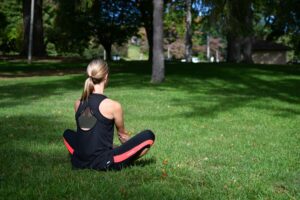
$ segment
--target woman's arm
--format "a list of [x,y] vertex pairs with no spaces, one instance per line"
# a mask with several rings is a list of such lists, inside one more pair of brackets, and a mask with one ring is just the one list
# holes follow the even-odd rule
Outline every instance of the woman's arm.
[[76,100],[74,106],[75,113],[76,113],[80,104],[80,100]]
[[123,111],[121,106],[120,103],[116,102],[114,102],[113,109],[113,117],[115,121],[115,125],[117,129],[119,139],[122,144],[128,140],[130,139],[130,137],[128,133],[125,128],[124,123]]
[[124,123],[123,111],[120,103],[117,103],[119,102],[107,98],[102,101],[102,103],[100,103],[99,108],[100,113],[105,117],[109,119],[114,119],[115,124],[118,134],[119,139],[122,144],[128,140],[129,140],[130,137],[125,128]]

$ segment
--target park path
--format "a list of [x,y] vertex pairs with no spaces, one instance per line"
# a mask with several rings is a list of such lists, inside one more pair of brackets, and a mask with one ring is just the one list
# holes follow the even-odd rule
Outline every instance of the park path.
[[25,77],[42,76],[62,76],[72,74],[83,74],[85,70],[81,69],[65,69],[57,70],[59,69],[54,69],[52,70],[43,70],[25,71],[14,71],[8,72],[10,71],[1,72],[0,70],[0,79],[15,78]]

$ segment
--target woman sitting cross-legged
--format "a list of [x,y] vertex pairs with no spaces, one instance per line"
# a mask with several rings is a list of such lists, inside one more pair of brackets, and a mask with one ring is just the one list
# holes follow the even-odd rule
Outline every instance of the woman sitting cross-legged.
[[[114,169],[119,170],[133,163],[133,161],[146,154],[149,149],[153,144],[155,139],[155,136],[152,131],[148,130],[143,131],[132,137],[131,138],[125,129],[124,124],[122,107],[119,102],[107,98],[104,94],[104,90],[108,82],[109,69],[106,62],[100,59],[92,60],[87,68],[87,78],[84,85],[84,89],[80,100],[75,101],[75,115],[77,128],[77,132],[67,129],[63,135],[65,145],[71,155],[71,162],[73,167],[82,169],[87,168],[99,170],[107,170]],[[113,148],[113,142],[114,126],[116,127],[119,139],[122,144],[119,147]]]

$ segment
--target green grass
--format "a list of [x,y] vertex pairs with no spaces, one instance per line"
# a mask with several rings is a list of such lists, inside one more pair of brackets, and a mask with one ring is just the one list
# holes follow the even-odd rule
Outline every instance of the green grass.
[[[72,170],[67,152],[62,141],[62,134],[65,128],[75,128],[73,102],[80,96],[85,76],[77,72],[83,72],[86,64],[40,63],[29,66],[23,63],[0,62],[0,90],[0,199],[300,199],[300,66],[277,66],[214,64],[189,64],[167,63],[166,68],[166,82],[160,85],[149,84],[151,71],[150,65],[144,62],[122,62],[118,64],[111,64],[110,84],[106,91],[107,96],[122,103],[125,111],[125,120],[127,129],[133,132],[151,128],[156,134],[156,142],[151,151],[134,166],[119,172],[100,172],[89,170]],[[50,73],[63,68],[62,73]],[[25,77],[29,74],[34,77]]]
[[144,54],[141,54],[141,52],[140,47],[139,47],[135,45],[129,45],[128,50],[128,54],[127,59],[130,60],[147,60],[148,56]]

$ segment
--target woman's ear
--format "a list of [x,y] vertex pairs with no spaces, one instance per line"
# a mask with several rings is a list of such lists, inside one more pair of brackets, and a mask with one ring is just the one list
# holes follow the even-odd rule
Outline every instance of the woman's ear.
[[104,78],[105,84],[105,88],[108,84],[108,73],[107,73]]
[[108,72],[105,76],[105,80],[108,80]]

